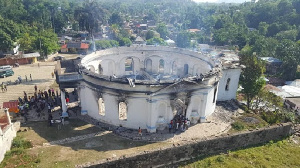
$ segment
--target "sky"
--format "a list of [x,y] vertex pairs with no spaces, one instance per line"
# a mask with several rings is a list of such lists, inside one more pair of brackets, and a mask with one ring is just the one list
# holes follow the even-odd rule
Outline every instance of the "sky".
[[251,1],[249,0],[194,0],[192,1],[199,2],[203,2],[218,3],[224,2],[229,3],[242,3],[246,1]]

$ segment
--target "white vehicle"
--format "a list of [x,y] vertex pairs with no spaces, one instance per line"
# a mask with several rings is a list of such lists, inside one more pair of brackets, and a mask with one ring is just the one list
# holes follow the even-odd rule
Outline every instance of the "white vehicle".
[[0,66],[0,71],[4,70],[8,70],[12,69],[12,66],[8,65],[6,66]]

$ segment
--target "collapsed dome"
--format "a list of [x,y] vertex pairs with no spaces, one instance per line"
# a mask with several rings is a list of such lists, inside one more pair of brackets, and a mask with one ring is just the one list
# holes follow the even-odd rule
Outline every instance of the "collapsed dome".
[[[230,95],[235,96],[240,71],[232,69],[226,70],[225,74],[225,78],[220,80],[222,71],[219,66],[215,64],[214,60],[207,56],[200,53],[177,48],[149,46],[132,46],[130,47],[121,47],[98,51],[85,56],[81,61],[80,66],[80,72],[82,76],[79,87],[79,94],[82,110],[92,117],[100,121],[117,126],[121,126],[136,129],[140,127],[146,129],[150,132],[154,132],[158,129],[164,129],[171,120],[176,120],[180,116],[190,119],[192,123],[204,122],[207,116],[211,115],[214,111],[218,93],[218,87],[222,87],[225,100]],[[219,81],[223,81],[221,86],[219,86]]]
[[156,83],[158,79],[162,83],[169,83],[180,78],[198,76],[208,73],[214,68],[214,62],[208,58],[198,53],[177,48],[147,46],[146,46],[138,46],[134,47],[123,47],[104,50],[88,55],[82,59],[81,64],[88,70],[101,76],[112,76],[115,78],[134,78],[137,83],[144,82]]

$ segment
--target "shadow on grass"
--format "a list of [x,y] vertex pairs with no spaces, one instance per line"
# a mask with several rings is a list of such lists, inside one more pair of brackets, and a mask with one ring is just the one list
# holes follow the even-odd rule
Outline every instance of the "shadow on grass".
[[121,150],[140,146],[150,144],[149,142],[134,142],[130,140],[120,137],[116,135],[110,131],[106,131],[102,129],[78,119],[69,119],[67,124],[60,127],[62,128],[58,130],[59,124],[54,124],[51,126],[49,126],[47,121],[35,122],[30,122],[21,125],[21,130],[18,134],[26,139],[31,141],[34,146],[41,146],[45,143],[48,143],[72,148],[72,149],[77,151],[82,149],[89,150],[104,151],[117,150]]

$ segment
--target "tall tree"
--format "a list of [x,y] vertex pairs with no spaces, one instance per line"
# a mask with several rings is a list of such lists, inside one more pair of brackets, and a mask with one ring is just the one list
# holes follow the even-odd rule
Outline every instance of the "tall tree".
[[78,21],[80,29],[83,30],[85,30],[89,32],[90,36],[92,36],[94,32],[95,31],[99,29],[99,25],[104,22],[104,21],[106,17],[106,11],[95,1],[91,1],[93,2],[88,2],[84,3],[83,7],[80,7],[75,10],[74,16],[77,21]]
[[277,57],[283,61],[282,70],[282,77],[287,80],[294,80],[297,69],[300,59],[299,57],[300,53],[300,48],[298,44],[290,40],[289,40],[286,39],[281,41],[276,49],[276,53]]
[[241,58],[241,64],[245,65],[247,67],[242,70],[242,72],[240,78],[240,83],[243,88],[242,91],[245,95],[248,109],[252,108],[251,107],[251,102],[263,87],[265,85],[265,81],[262,77],[262,75],[264,71],[264,66],[262,61],[257,58],[257,56],[252,54],[252,50],[250,46],[246,45],[242,50],[240,54]]
[[161,38],[166,39],[167,39],[167,37],[169,34],[166,24],[162,23],[161,23],[157,26],[156,30],[160,35]]
[[176,45],[179,47],[183,48],[187,48],[191,46],[191,40],[190,35],[187,31],[183,31],[179,33],[178,34],[176,40]]

